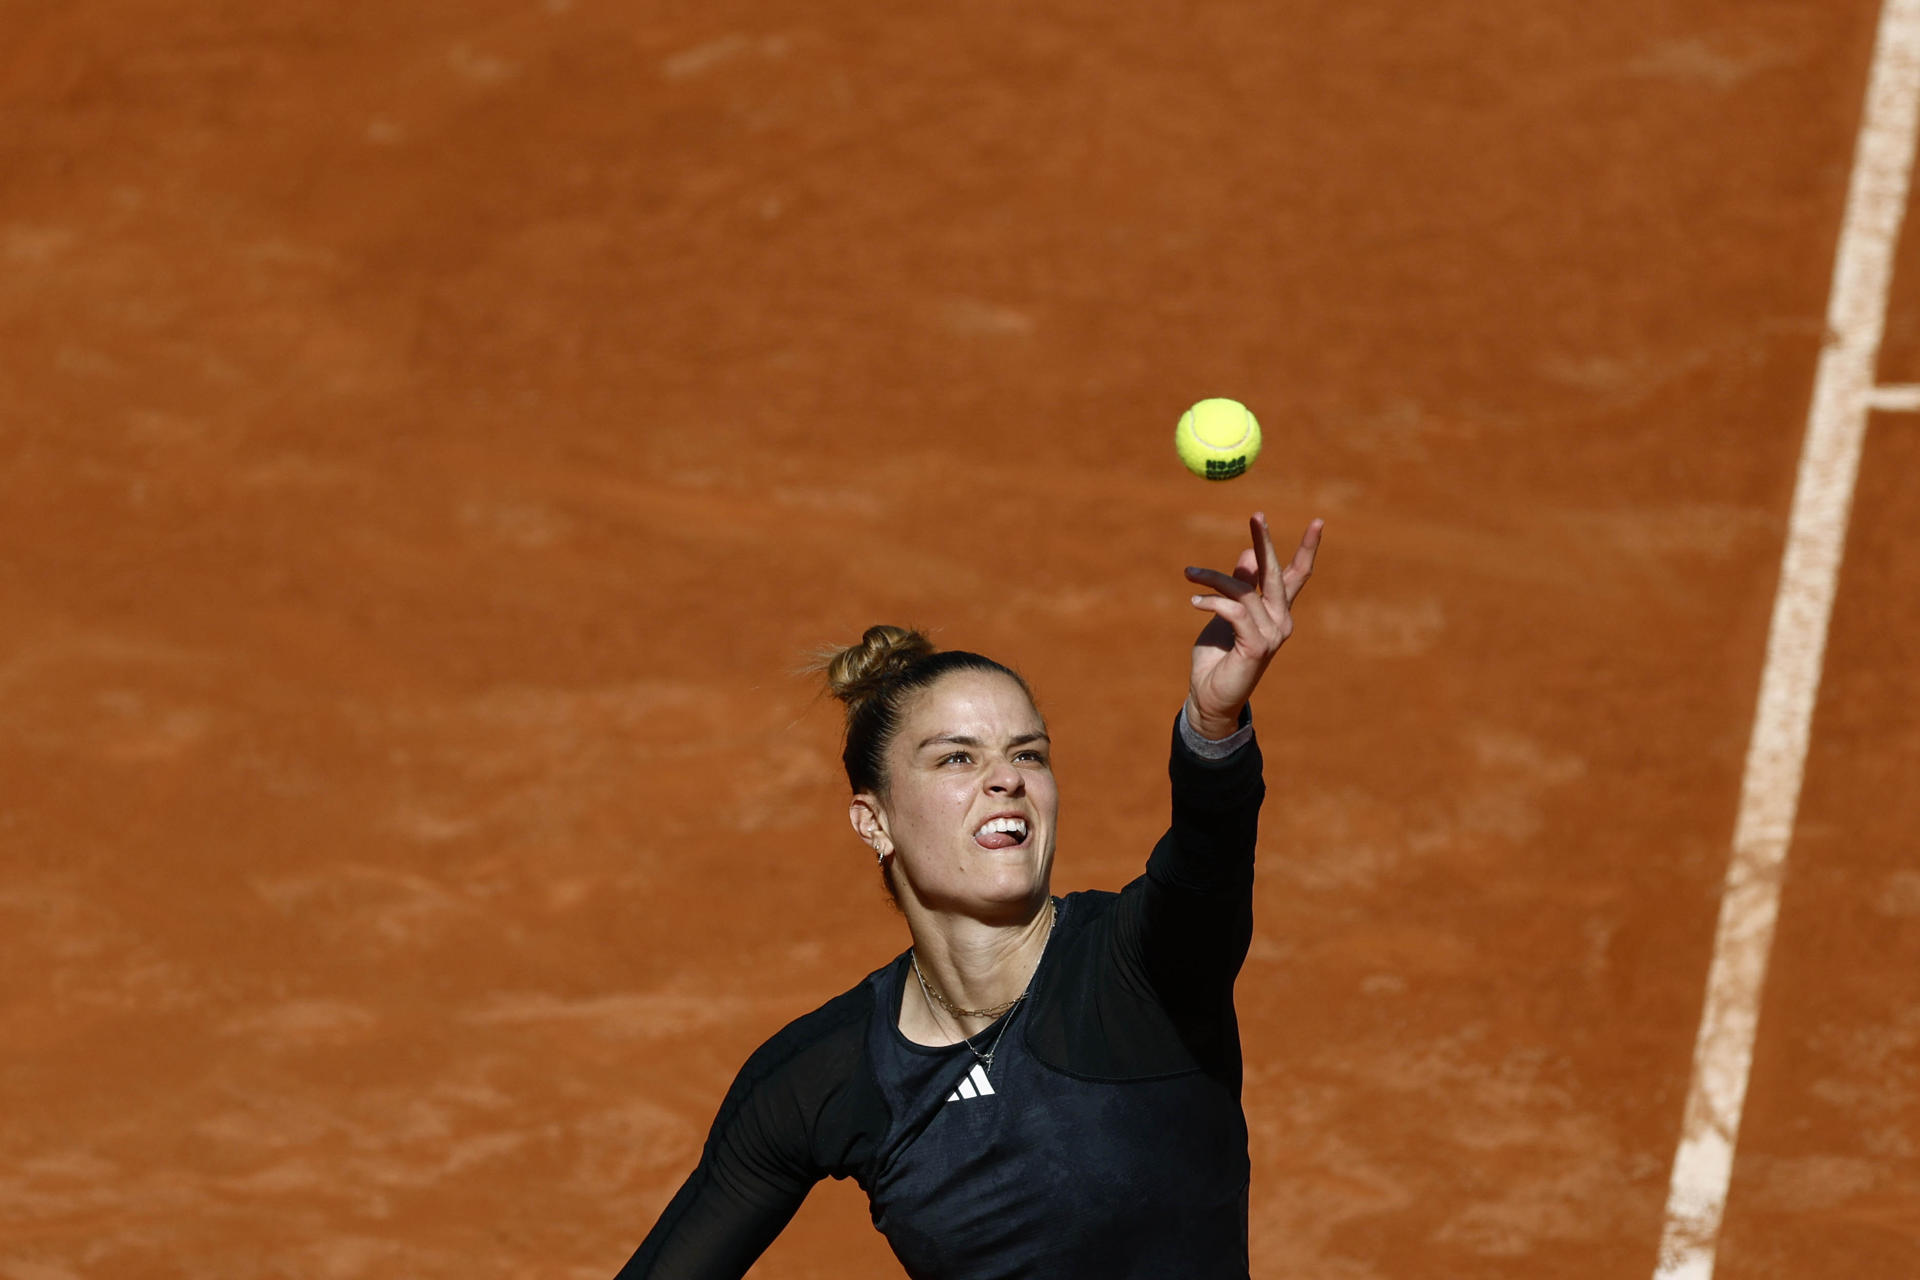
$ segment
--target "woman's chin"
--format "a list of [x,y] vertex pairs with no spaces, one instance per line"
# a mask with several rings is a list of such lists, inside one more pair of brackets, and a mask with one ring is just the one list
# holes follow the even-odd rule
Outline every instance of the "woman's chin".
[[1012,912],[1029,911],[1047,896],[1048,884],[1046,875],[1031,868],[1022,868],[1018,873],[995,877],[985,884],[975,887],[975,896],[984,909],[995,912]]
[[973,881],[963,886],[956,886],[953,892],[928,894],[924,900],[929,907],[993,923],[1018,923],[1028,918],[1037,904],[1045,901],[1049,889],[1046,880],[1029,872]]

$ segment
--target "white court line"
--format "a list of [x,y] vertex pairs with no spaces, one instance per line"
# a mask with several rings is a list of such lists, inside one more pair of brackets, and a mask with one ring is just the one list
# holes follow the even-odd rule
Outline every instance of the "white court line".
[[1906,384],[1902,385],[1884,385],[1873,388],[1868,397],[1868,403],[1871,409],[1894,412],[1911,412],[1920,411],[1920,385]]
[[1920,0],[1887,0],[1882,10],[1836,259],[1827,319],[1828,339],[1820,357],[1792,507],[1706,993],[1680,1141],[1673,1168],[1655,1280],[1707,1280],[1711,1278],[1751,1063],[1761,992],[1779,908],[1780,888],[1796,813],[1831,612],[1881,340],[1894,254],[1907,197],[1920,105]]

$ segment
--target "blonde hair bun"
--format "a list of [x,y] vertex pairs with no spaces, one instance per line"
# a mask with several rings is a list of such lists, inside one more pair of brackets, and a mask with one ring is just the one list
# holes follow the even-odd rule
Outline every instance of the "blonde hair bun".
[[916,630],[882,624],[869,627],[858,643],[828,655],[824,663],[828,688],[833,696],[847,705],[850,714],[913,664],[935,652],[935,647],[928,637]]

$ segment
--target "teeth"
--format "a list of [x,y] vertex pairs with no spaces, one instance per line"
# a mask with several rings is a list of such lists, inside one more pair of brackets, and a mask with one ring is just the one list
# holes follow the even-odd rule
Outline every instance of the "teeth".
[[1025,820],[1018,818],[1008,817],[993,819],[982,826],[975,834],[985,834],[993,832],[1011,833],[1024,839],[1028,829]]

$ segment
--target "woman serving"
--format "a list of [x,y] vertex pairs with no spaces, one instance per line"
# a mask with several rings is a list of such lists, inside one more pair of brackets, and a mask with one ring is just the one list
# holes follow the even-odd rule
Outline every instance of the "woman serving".
[[1171,823],[1140,876],[1119,892],[1050,893],[1058,803],[1046,727],[1022,678],[980,654],[938,651],[919,633],[878,626],[829,662],[828,683],[844,704],[851,825],[873,852],[910,929],[912,947],[849,991],[786,1026],[747,1060],[721,1106],[698,1165],[624,1269],[619,1280],[700,1280],[742,1277],[822,1177],[853,1177],[868,1194],[873,1220],[914,1280],[992,1280],[1003,1277],[1245,1278],[1248,1158],[1233,985],[1250,941],[1255,834],[1264,785],[1247,702],[1292,628],[1291,605],[1312,572],[1322,522],[1310,523],[1290,563],[1279,563],[1264,515],[1253,516],[1251,544],[1231,572],[1189,567],[1193,606],[1212,614],[1193,648],[1188,696],[1173,728]]

